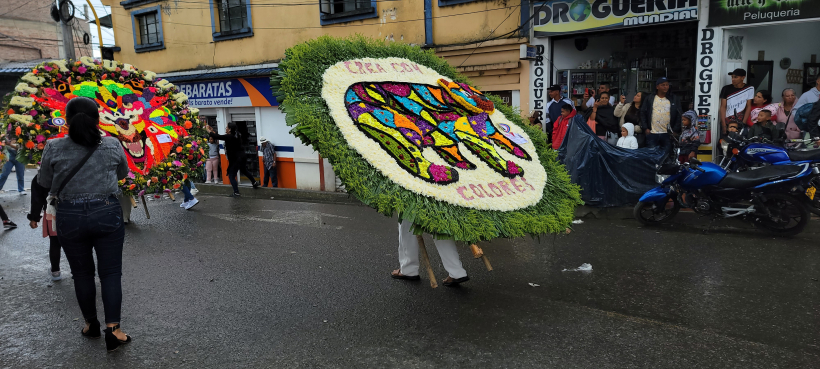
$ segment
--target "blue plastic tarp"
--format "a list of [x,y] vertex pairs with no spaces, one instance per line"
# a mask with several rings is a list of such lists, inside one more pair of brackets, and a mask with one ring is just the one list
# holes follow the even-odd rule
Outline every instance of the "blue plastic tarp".
[[665,156],[662,148],[645,148],[633,150],[623,149],[610,145],[595,134],[586,123],[586,118],[577,115],[570,125],[559,151],[559,159],[566,167],[571,177],[571,181],[581,187],[581,195],[586,205],[597,207],[610,207],[634,205],[645,192],[657,186],[655,180],[656,166]]

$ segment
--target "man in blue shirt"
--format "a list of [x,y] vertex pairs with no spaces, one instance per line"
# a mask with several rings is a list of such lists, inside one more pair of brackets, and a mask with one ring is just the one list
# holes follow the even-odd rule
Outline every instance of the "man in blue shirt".
[[547,88],[549,100],[546,105],[547,114],[545,118],[544,125],[545,131],[551,139],[553,124],[561,115],[561,107],[564,105],[571,105],[574,109],[574,104],[568,99],[561,97],[561,89],[559,85],[553,85]]

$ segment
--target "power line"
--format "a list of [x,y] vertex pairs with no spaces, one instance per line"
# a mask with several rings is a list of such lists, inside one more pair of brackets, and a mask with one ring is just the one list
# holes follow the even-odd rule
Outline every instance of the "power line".
[[475,52],[481,45],[482,44],[490,39],[495,31],[502,26],[504,22],[509,19],[510,16],[515,13],[515,9],[519,7],[521,5],[520,4],[511,10],[510,14],[497,26],[497,27],[493,29],[485,40],[480,42],[464,60],[460,63],[458,67],[461,67]]

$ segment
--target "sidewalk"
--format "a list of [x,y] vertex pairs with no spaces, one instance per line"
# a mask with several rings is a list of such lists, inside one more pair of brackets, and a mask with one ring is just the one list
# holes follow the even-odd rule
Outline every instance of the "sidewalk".
[[[363,205],[358,199],[348,193],[281,188],[262,187],[254,189],[250,186],[240,186],[241,195],[246,198],[263,199],[303,202],[323,203],[353,205]],[[229,185],[196,183],[196,187],[201,195],[217,195],[228,196],[232,194],[232,187]]]

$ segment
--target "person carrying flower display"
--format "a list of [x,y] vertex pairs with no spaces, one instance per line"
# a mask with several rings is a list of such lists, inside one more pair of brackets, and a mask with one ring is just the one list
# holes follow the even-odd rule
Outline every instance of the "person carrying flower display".
[[524,120],[497,97],[479,91],[444,60],[417,47],[383,42],[359,36],[343,39],[325,36],[291,47],[271,78],[271,86],[293,134],[328,159],[348,193],[387,216],[396,216],[399,221],[399,269],[392,272],[392,278],[419,280],[419,255],[426,268],[431,287],[438,285],[428,258],[422,235],[427,233],[433,236],[448,276],[443,283],[454,287],[469,279],[458,257],[456,242],[463,242],[471,247],[475,257],[481,251],[475,243],[500,238],[510,238],[562,232],[571,226],[575,206],[581,203],[578,187],[572,184],[566,171],[556,160],[557,153],[548,145],[546,134]]
[[11,173],[13,167],[16,173],[17,183],[17,190],[20,195],[24,195],[26,194],[24,186],[25,165],[17,160],[18,150],[19,146],[14,135],[8,135],[4,144],[6,153],[4,155],[7,160],[3,166],[0,175],[0,190],[2,190],[7,180]]

